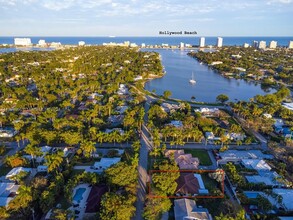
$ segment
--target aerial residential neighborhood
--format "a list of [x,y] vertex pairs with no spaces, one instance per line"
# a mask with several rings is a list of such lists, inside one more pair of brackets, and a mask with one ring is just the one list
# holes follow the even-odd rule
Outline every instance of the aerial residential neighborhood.
[[175,100],[169,97],[173,94],[169,90],[160,95],[144,90],[145,82],[165,75],[158,52],[142,52],[135,48],[106,46],[78,46],[65,49],[42,52],[33,51],[1,54],[0,114],[0,158],[1,162],[0,193],[1,218],[10,219],[167,219],[180,220],[184,218],[199,219],[254,219],[267,217],[276,219],[292,215],[293,210],[292,203],[293,194],[292,173],[292,111],[289,104],[290,98],[290,89],[282,86],[274,93],[267,95],[258,95],[249,101],[228,102],[229,97],[221,93],[214,104]]

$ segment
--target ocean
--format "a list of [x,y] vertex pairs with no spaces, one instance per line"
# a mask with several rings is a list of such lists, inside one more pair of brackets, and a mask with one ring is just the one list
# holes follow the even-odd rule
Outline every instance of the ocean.
[[[153,37],[81,37],[51,37],[42,36],[38,37],[30,37],[33,44],[37,44],[40,39],[44,39],[47,43],[54,42],[60,42],[63,44],[77,45],[79,41],[85,41],[86,44],[96,45],[100,45],[104,43],[114,42],[117,43],[121,43],[125,41],[129,41],[138,45],[144,43],[147,45],[162,45],[160,44],[179,45],[181,41],[186,44],[199,45],[199,41],[200,37],[196,36],[192,37],[170,37],[166,36],[162,37],[163,36]],[[253,41],[266,41],[267,45],[268,45],[270,41],[277,41],[278,46],[288,46],[289,41],[293,41],[293,37],[223,37],[223,46],[240,46],[246,43],[251,45]],[[14,37],[0,37],[0,44],[14,44]],[[205,37],[205,41],[206,45],[216,45],[217,37]],[[25,35],[21,37],[26,37]]]

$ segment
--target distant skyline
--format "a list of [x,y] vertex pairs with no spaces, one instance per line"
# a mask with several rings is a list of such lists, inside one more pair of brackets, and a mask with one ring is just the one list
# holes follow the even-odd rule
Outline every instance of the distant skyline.
[[293,36],[293,0],[175,0],[162,0],[158,1],[152,0],[0,0],[0,36],[112,36],[161,36],[158,31],[196,31],[198,36]]

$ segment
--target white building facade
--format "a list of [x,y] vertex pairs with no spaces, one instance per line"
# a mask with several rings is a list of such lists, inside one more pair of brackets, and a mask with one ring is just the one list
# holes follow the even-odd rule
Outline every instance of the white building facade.
[[30,38],[14,38],[14,44],[17,46],[30,46],[32,45],[31,40]]
[[223,38],[222,37],[218,37],[217,40],[217,47],[222,47],[223,45]]
[[202,37],[200,39],[199,47],[205,47],[205,39],[206,38]]

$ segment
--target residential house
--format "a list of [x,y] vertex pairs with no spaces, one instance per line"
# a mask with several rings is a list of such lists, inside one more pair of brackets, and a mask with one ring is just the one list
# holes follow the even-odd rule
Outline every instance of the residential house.
[[174,208],[175,220],[212,220],[212,218],[207,209],[199,207],[196,206],[196,202],[194,200],[188,199],[178,199],[174,200]]
[[169,157],[174,156],[175,161],[177,165],[178,165],[181,170],[187,170],[192,169],[194,170],[198,169],[199,163],[199,159],[194,157],[193,158],[191,154],[186,154],[185,155],[184,150],[168,150],[165,152],[165,156],[171,158]]
[[107,169],[111,166],[119,162],[120,162],[121,158],[117,157],[113,158],[102,158],[101,161],[97,162],[95,162],[93,168],[96,170],[103,171]]
[[177,184],[177,188],[175,192],[177,196],[195,196],[199,194],[208,194],[208,190],[206,189],[205,188],[203,181],[200,174],[189,173],[185,173],[181,172],[179,178],[176,180]]
[[19,187],[21,186],[14,183],[9,183],[3,182],[1,183],[0,184],[0,207],[7,207],[9,203],[9,202],[15,198]]
[[273,159],[273,155],[264,154],[259,150],[226,150],[228,151],[220,152],[219,154],[220,158],[218,161],[218,163],[222,164],[226,164],[228,162],[234,162],[239,163],[243,160],[241,159]]
[[101,199],[104,194],[109,190],[108,186],[104,185],[98,185],[96,186],[92,186],[88,197],[86,203],[86,208],[85,212],[88,213],[95,213],[99,211],[100,207]]
[[14,177],[19,174],[19,173],[24,172],[28,173],[32,171],[32,169],[30,168],[18,167],[16,167],[14,168],[7,173],[5,177],[6,179],[10,179]]
[[242,165],[249,169],[253,169],[257,171],[258,173],[258,175],[245,176],[246,180],[250,183],[253,183],[258,184],[262,183],[268,186],[282,186],[283,184],[278,181],[278,178],[280,178],[280,174],[279,176],[276,172],[272,172],[271,169],[271,168],[264,160],[260,159],[243,159],[241,162]]

